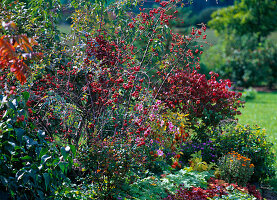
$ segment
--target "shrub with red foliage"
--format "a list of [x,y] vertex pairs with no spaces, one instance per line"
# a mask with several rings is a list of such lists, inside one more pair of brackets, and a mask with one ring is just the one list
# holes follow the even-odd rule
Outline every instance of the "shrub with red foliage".
[[247,193],[254,196],[255,197],[259,200],[263,199],[260,192],[259,191],[256,187],[257,186],[248,184],[247,187],[241,187],[236,184],[232,183],[228,183],[223,180],[216,179],[211,177],[208,182],[209,183],[208,188],[212,189],[216,189],[220,188],[225,191],[227,190],[227,187],[232,186],[233,186],[233,188],[245,193]]
[[248,193],[252,195],[258,199],[258,200],[262,200],[263,199],[260,192],[256,187],[257,186],[248,184],[247,187]]
[[252,185],[248,185],[247,187],[241,187],[236,184],[231,183],[231,184],[226,182],[223,180],[216,179],[211,177],[208,182],[208,189],[204,189],[197,187],[193,187],[189,189],[184,188],[180,188],[174,195],[170,195],[166,198],[163,200],[205,200],[209,198],[217,197],[221,197],[224,195],[228,195],[228,187],[232,186],[235,189],[240,191],[244,193],[248,193],[254,196],[258,199],[262,199],[262,197],[260,193],[256,188],[256,187]]
[[[147,120],[153,112],[152,105],[157,99],[152,97],[153,86],[159,88],[164,83],[159,75],[161,69],[157,66],[161,66],[169,76],[172,68],[183,68],[186,61],[188,66],[198,66],[200,52],[189,48],[198,48],[195,44],[196,39],[201,40],[206,29],[204,24],[198,28],[192,28],[192,32],[185,37],[168,29],[169,20],[175,20],[174,15],[169,14],[171,10],[175,9],[178,2],[174,0],[167,3],[168,5],[162,3],[160,7],[134,15],[125,14],[120,17],[128,22],[128,26],[121,26],[120,21],[116,21],[113,27],[105,25],[104,21],[109,22],[110,11],[97,28],[91,32],[85,32],[78,43],[73,42],[77,47],[72,50],[61,51],[61,59],[52,67],[46,67],[46,73],[37,76],[31,90],[32,107],[36,110],[30,120],[39,127],[45,130],[47,135],[55,134],[78,146],[81,136],[85,136],[89,142],[94,132],[102,139],[111,136],[120,135],[117,137],[132,135],[132,140],[138,147],[143,146],[147,143],[147,136],[143,134],[147,127]],[[143,108],[143,113],[135,109],[140,104]],[[152,85],[156,80],[158,84]]]
[[232,186],[233,188],[245,193],[247,192],[247,188],[245,187],[241,187],[234,183],[228,183],[223,180],[212,178],[214,177],[211,177],[208,182],[208,188],[213,189],[220,188],[218,187],[222,188],[222,190],[226,191],[227,189],[227,187]]
[[223,195],[227,195],[227,194],[222,188],[212,189],[205,189],[207,190],[197,187],[192,187],[191,189],[181,188],[178,190],[176,194],[172,195],[170,195],[163,200],[205,200],[209,198],[212,198],[216,196],[222,197]]
[[194,126],[201,120],[204,126],[212,126],[218,124],[222,120],[232,118],[237,114],[241,114],[236,109],[243,105],[239,99],[242,93],[237,93],[233,91],[230,91],[231,84],[230,80],[221,80],[217,81],[218,74],[210,72],[211,78],[209,79],[203,74],[198,73],[196,70],[191,70],[188,68],[184,70],[179,69],[175,70],[165,81],[165,83],[158,93],[158,98],[162,100],[168,107],[174,110],[178,109],[184,113],[188,113],[191,121]]

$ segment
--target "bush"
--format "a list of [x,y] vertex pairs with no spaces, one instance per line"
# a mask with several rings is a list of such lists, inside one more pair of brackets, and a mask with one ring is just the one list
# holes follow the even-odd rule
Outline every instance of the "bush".
[[80,152],[77,158],[78,162],[80,163],[79,166],[85,173],[81,177],[85,179],[87,183],[93,183],[95,197],[100,198],[112,198],[116,191],[121,190],[124,184],[129,184],[134,180],[126,178],[134,171],[138,174],[144,170],[143,164],[145,164],[145,157],[143,156],[143,152],[134,147],[134,144],[130,143],[126,137],[126,139],[115,137],[108,137],[103,140],[97,139],[96,136],[94,141],[90,140],[89,145],[84,145],[80,147]]
[[177,189],[181,187],[184,188],[198,187],[205,188],[207,187],[209,178],[212,176],[208,171],[203,172],[198,172],[194,171],[190,168],[185,168],[180,170],[173,174],[173,173],[164,172],[160,177],[153,176],[149,176],[145,178],[137,180],[137,181],[130,185],[125,187],[125,194],[121,194],[121,197],[129,196],[129,198],[133,197],[146,200],[151,199],[156,200],[154,199],[159,199],[166,198],[169,194],[174,195]]
[[46,199],[53,194],[57,186],[61,184],[67,173],[70,169],[73,162],[70,152],[75,152],[75,147],[73,146],[65,148],[61,148],[61,152],[54,144],[46,140],[48,139],[43,131],[36,129],[32,123],[30,123],[26,104],[29,97],[29,92],[23,92],[22,95],[13,95],[9,97],[0,95],[0,101],[2,102],[0,106],[1,113],[0,138],[0,190],[9,193],[9,198],[18,199]]
[[[196,173],[189,169],[177,170],[183,166],[181,162],[182,145],[193,132],[191,128],[198,131],[194,143],[201,139],[204,147],[203,158],[212,159],[212,151],[219,152],[215,143],[207,145],[203,142],[208,140],[208,135],[204,128],[217,125],[223,119],[233,118],[241,104],[239,100],[240,94],[229,90],[230,80],[217,80],[218,75],[212,72],[210,79],[199,73],[199,57],[202,52],[202,46],[197,45],[195,39],[206,39],[204,24],[201,28],[192,28],[190,33],[186,36],[175,33],[169,27],[171,21],[175,21],[177,1],[160,1],[160,6],[137,14],[125,11],[134,9],[132,3],[128,1],[121,5],[81,0],[71,2],[76,11],[72,16],[72,35],[60,43],[55,27],[58,1],[32,1],[32,4],[9,4],[7,16],[12,17],[16,23],[24,22],[24,27],[19,33],[25,31],[30,35],[43,35],[37,39],[42,45],[35,48],[44,53],[44,57],[39,60],[26,60],[23,67],[14,61],[33,53],[31,44],[16,35],[13,22],[8,26],[2,26],[5,36],[1,37],[0,43],[12,48],[11,55],[6,56],[7,48],[1,48],[2,61],[0,82],[1,106],[1,135],[0,139],[1,189],[10,192],[11,198],[33,199],[58,198],[82,198],[78,190],[88,198],[112,199],[116,197],[118,192],[127,189],[134,197],[154,198],[159,195],[173,194],[180,185],[185,188],[192,187],[207,187],[207,177],[211,176],[210,172]],[[18,82],[8,71],[17,72],[14,68],[19,68],[24,75],[24,79],[18,78],[21,84],[28,83],[17,88]],[[162,174],[162,178],[147,177],[149,170],[159,176],[165,169],[177,172],[172,174]],[[67,173],[73,164],[76,169],[71,174]],[[26,73],[27,69],[34,74],[32,78]],[[21,46],[17,39],[23,40],[25,45]],[[6,9],[1,10],[1,16],[5,16]],[[25,13],[23,18],[19,18],[21,11]],[[68,145],[60,149],[58,144]],[[40,22],[36,30],[36,19]],[[205,164],[199,170],[206,170]],[[78,150],[77,160],[73,159]],[[45,9],[42,16],[40,9]],[[23,93],[20,97],[15,93]],[[149,193],[154,190],[153,197]],[[166,112],[164,106],[170,110]],[[65,179],[66,175],[72,179]],[[196,161],[201,164],[201,159]]]
[[195,20],[194,24],[198,24],[202,23],[206,24],[212,19],[211,17],[212,13],[216,11],[217,10],[219,9],[216,7],[209,7],[204,9],[203,9],[195,19]]
[[275,173],[274,167],[273,167],[275,160],[275,156],[272,151],[273,144],[268,141],[265,130],[264,130],[257,126],[249,127],[251,126],[245,126],[238,124],[237,125],[231,124],[226,124],[211,130],[210,136],[213,143],[214,153],[217,159],[225,155],[229,152],[234,151],[251,159],[251,162],[255,165],[254,172],[251,178],[251,182],[257,182],[263,180],[268,177],[273,177]]
[[256,98],[257,92],[256,90],[251,87],[247,89],[245,89],[243,90],[241,100],[247,101],[248,100],[252,100]]
[[230,90],[231,84],[230,80],[221,80],[217,81],[218,74],[211,72],[211,78],[209,79],[204,75],[197,72],[187,69],[185,70],[176,70],[167,78],[166,82],[161,89],[158,96],[169,108],[187,114],[193,128],[202,127],[202,132],[198,136],[204,135],[203,130],[204,127],[215,126],[222,120],[230,118],[234,118],[235,115],[240,113],[236,110],[241,106],[242,102],[238,100],[241,94]]
[[[249,185],[248,183],[247,187],[243,187],[239,186],[236,184],[232,183],[228,183],[223,180],[216,179],[212,178],[210,178],[209,182],[208,180],[209,186],[207,186],[211,189],[219,189],[219,188],[228,193],[226,194],[228,195],[223,195],[220,199],[236,199],[238,200],[243,199],[247,199],[252,200],[256,198],[256,199],[261,200],[262,198],[260,192],[258,191],[254,185]],[[214,197],[214,199],[218,199],[220,198],[218,197]],[[252,197],[254,196],[255,198]]]
[[277,83],[277,76],[276,72],[277,62],[276,58],[277,52],[277,46],[273,42],[266,40],[258,41],[257,37],[251,36],[251,37],[246,35],[240,38],[239,37],[235,37],[226,42],[226,40],[220,42],[215,46],[210,48],[208,52],[202,57],[202,62],[209,70],[213,70],[221,75],[222,78],[228,78],[238,86],[248,87],[253,86],[267,86],[271,88]]
[[224,195],[228,193],[218,189],[205,189],[207,190],[197,187],[193,187],[189,189],[183,188],[178,189],[176,194],[172,195],[170,195],[166,198],[163,199],[166,200],[187,200],[185,199],[194,200],[204,200],[212,198],[216,196],[222,197]]
[[201,149],[200,151],[196,153],[191,155],[193,157],[189,160],[190,166],[191,168],[196,171],[208,171],[217,166],[213,163],[208,164],[207,162],[203,161],[201,153]]
[[253,174],[254,170],[254,166],[249,158],[245,157],[238,153],[233,151],[234,152],[230,152],[226,155],[219,159],[219,168],[221,171],[221,178],[227,182],[230,183],[235,183],[239,185],[245,186],[248,182]]
[[203,161],[208,162],[214,162],[215,164],[217,157],[216,156],[214,145],[211,139],[209,139],[209,140],[205,142],[201,142],[193,140],[188,140],[184,143],[181,146],[181,156],[180,160],[184,162],[184,163],[188,163],[191,155],[197,152],[201,151],[201,154]]

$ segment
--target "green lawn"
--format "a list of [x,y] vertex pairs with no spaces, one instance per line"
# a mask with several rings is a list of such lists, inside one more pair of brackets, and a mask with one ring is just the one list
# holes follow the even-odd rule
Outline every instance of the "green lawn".
[[[248,101],[246,102],[245,107],[246,108],[241,109],[242,115],[239,116],[239,122],[242,124],[258,125],[263,128],[265,128],[268,135],[269,141],[271,141],[274,145],[273,150],[274,148],[275,153],[277,153],[277,92],[266,93],[264,92],[259,92],[254,100]],[[276,190],[277,190],[277,174],[276,177],[271,177],[273,178],[267,182]],[[275,163],[275,167],[277,171],[277,163]]]
[[267,129],[268,136],[271,142],[275,143],[274,148],[276,152],[277,148],[277,92],[267,93],[263,92],[259,92],[254,100],[249,101],[245,103],[245,108],[241,109],[242,114],[239,118],[239,122],[242,124],[247,124],[256,125],[256,124],[263,128]]

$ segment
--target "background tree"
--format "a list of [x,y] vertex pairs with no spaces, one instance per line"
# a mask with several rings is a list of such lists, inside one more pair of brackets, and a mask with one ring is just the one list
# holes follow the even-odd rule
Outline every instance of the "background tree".
[[225,78],[229,78],[238,85],[243,87],[256,86],[267,86],[271,89],[276,83],[277,79],[274,71],[277,69],[275,55],[277,51],[276,46],[270,41],[268,41],[267,36],[276,29],[277,22],[271,19],[277,18],[277,1],[261,0],[236,0],[235,5],[220,9],[216,11],[212,14],[212,20],[208,22],[209,27],[215,30],[222,38],[222,40],[209,50],[202,60],[203,64],[210,70],[213,70],[220,74]]
[[224,33],[226,37],[232,34],[240,35],[241,36],[247,34],[257,34],[260,41],[261,37],[266,37],[271,32],[276,29],[277,21],[272,19],[277,19],[277,0],[243,0],[239,1],[237,0],[234,6],[230,6],[219,10],[213,13],[212,16],[213,19],[209,22],[209,26],[214,29],[219,33]]

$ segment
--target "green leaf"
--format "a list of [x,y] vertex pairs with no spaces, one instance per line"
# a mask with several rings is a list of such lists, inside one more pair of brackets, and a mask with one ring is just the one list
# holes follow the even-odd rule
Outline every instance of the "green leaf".
[[30,96],[29,92],[26,91],[22,93],[22,95],[25,101],[29,101],[28,100]]
[[22,160],[31,160],[33,158],[28,155],[25,156],[20,158]]
[[67,170],[67,163],[63,162],[58,164],[60,165],[59,166],[63,173],[66,174]]
[[17,128],[16,127],[15,132],[17,136],[17,140],[21,143],[22,143],[23,136],[25,132],[25,130],[21,128]]
[[69,145],[72,152],[74,158],[76,155],[76,147],[73,145]]
[[39,157],[41,160],[42,156],[44,156],[48,151],[49,150],[45,147],[43,148],[42,148],[40,152]]
[[17,158],[12,157],[11,162],[19,162],[19,159]]
[[45,155],[44,155],[43,155],[41,159],[42,162],[40,163],[45,164],[47,161],[48,160],[52,157],[51,156]]
[[50,173],[43,173],[44,180],[45,182],[46,190],[48,190],[48,187],[50,182],[50,178],[51,178],[49,174]]
[[2,118],[2,119],[6,117],[8,113],[8,110],[6,110]]
[[8,144],[12,146],[14,149],[16,145],[16,144],[12,142],[9,141]]
[[15,150],[21,150],[23,148],[20,146],[15,146]]
[[3,133],[15,130],[12,128],[8,128],[4,130],[3,129]]
[[25,172],[22,173],[22,174],[17,177],[17,181],[18,181],[24,176]]
[[4,186],[6,186],[10,183],[9,182],[6,177],[2,176],[0,176],[0,180],[3,185],[4,183]]
[[12,102],[8,101],[9,107],[13,109],[14,110],[16,110],[16,108],[14,104]]
[[61,153],[64,159],[65,160],[66,160],[69,154],[69,151],[66,151],[64,147],[61,148]]

